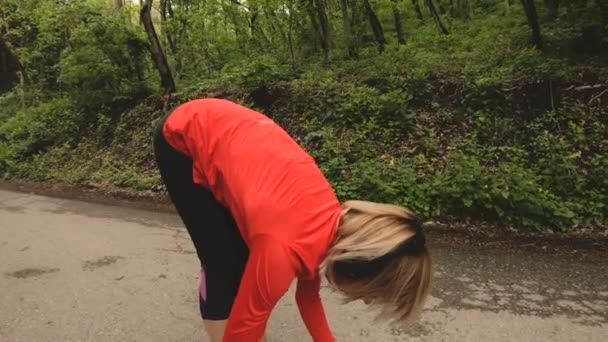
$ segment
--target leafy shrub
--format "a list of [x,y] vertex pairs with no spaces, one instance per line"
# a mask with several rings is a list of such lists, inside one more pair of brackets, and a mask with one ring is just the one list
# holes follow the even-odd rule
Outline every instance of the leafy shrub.
[[12,157],[18,159],[26,158],[39,152],[46,147],[58,143],[72,141],[80,137],[80,133],[84,125],[85,120],[85,116],[75,108],[73,104],[69,99],[63,98],[57,98],[53,100],[32,108],[22,109],[0,126],[0,141],[9,142],[11,146],[8,153]]
[[[591,2],[563,7],[555,21],[539,6],[546,50],[530,48],[528,25],[518,4],[506,13],[502,1],[476,1],[473,16],[464,20],[461,13],[443,13],[452,34],[440,34],[429,18],[418,20],[409,2],[401,2],[407,43],[399,46],[391,33],[394,20],[388,1],[376,1],[377,13],[389,41],[384,52],[379,54],[363,14],[354,19],[352,42],[359,45],[352,50],[341,26],[338,7],[333,6],[329,15],[334,41],[328,64],[322,63],[314,10],[303,2],[293,8],[264,8],[264,13],[235,10],[234,6],[211,1],[176,7],[158,31],[180,89],[172,104],[207,95],[225,97],[247,105],[255,104],[251,90],[266,89],[272,101],[262,109],[280,123],[313,155],[341,199],[359,198],[406,205],[426,217],[451,216],[495,221],[526,229],[564,229],[584,225],[605,225],[608,217],[608,132],[603,81],[608,74],[601,53],[587,56],[571,50],[586,25],[601,25],[601,19]],[[154,165],[150,142],[154,123],[162,113],[163,101],[155,96],[140,102],[158,82],[146,50],[147,43],[133,7],[115,11],[100,1],[7,0],[0,7],[5,44],[27,72],[24,82],[0,98],[0,176],[75,183],[88,181],[146,190],[160,182]],[[169,35],[179,42],[174,48],[167,46]],[[581,84],[595,86],[581,91]]]

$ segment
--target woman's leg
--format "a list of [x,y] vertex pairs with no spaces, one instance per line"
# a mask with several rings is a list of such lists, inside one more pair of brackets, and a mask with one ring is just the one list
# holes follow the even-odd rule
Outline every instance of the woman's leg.
[[[216,321],[212,321],[206,320],[204,322],[205,328],[212,342],[222,342],[223,334],[228,320]],[[259,342],[267,342],[267,338],[263,337]]]
[[222,342],[223,336],[227,322],[227,320],[219,320],[215,321],[209,320],[203,320],[205,328],[207,333],[210,338],[211,342]]
[[208,333],[214,342],[221,341],[228,316],[237,293],[248,256],[248,250],[229,211],[214,198],[210,191],[195,184],[192,179],[192,160],[172,148],[164,139],[161,122],[155,135],[154,146],[157,164],[168,192],[192,240],[199,258],[204,269],[201,273],[201,285],[199,293],[200,310]]

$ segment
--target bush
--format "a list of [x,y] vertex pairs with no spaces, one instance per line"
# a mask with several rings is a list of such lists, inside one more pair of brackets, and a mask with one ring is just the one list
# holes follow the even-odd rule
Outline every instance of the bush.
[[32,108],[22,109],[0,126],[0,142],[5,144],[6,161],[13,159],[18,161],[36,154],[48,147],[58,143],[73,141],[80,138],[80,132],[84,128],[85,116],[75,108],[72,102],[66,98],[57,98],[53,100]]
[[[353,37],[344,36],[338,7],[329,7],[334,44],[327,64],[319,62],[322,57],[315,12],[303,2],[292,8],[266,8],[259,13],[212,1],[186,6],[176,5],[158,32],[163,46],[172,38],[178,42],[175,47],[164,46],[180,91],[171,101],[171,106],[202,96],[224,97],[250,106],[255,104],[286,128],[314,157],[342,200],[357,198],[407,205],[425,217],[454,216],[460,219],[489,220],[527,229],[566,229],[579,226],[606,225],[608,214],[608,134],[604,80],[608,74],[602,53],[580,52],[572,47],[591,39],[591,49],[605,43],[598,31],[585,31],[588,24],[600,27],[601,15],[588,4],[565,6],[554,21],[540,10],[545,50],[531,48],[529,28],[518,4],[505,14],[502,1],[476,1],[474,16],[464,19],[461,13],[443,13],[451,35],[440,34],[430,19],[418,20],[409,2],[401,2],[407,44],[395,43],[392,12],[388,0],[375,5],[389,42],[380,54],[362,12],[355,15],[352,24]],[[128,5],[117,11],[97,1],[8,0],[2,9],[6,46],[27,72],[23,85],[0,97],[0,176],[75,183],[90,181],[145,190],[159,183],[151,148],[152,129],[167,103],[155,96],[142,100],[158,82],[158,74],[151,67],[144,34],[132,16],[138,15]]]

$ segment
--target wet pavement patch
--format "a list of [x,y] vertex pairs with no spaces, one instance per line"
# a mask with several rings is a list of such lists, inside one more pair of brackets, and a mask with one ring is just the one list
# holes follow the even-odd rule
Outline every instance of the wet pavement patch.
[[103,267],[111,265],[115,263],[119,260],[124,259],[124,257],[118,256],[105,256],[98,259],[92,260],[87,261],[82,264],[82,268],[85,270],[92,271],[97,269]]
[[423,323],[419,322],[412,322],[398,326],[394,326],[390,327],[389,333],[394,336],[401,336],[418,337],[431,335],[436,327],[432,322],[427,322]]
[[7,276],[19,279],[23,279],[40,276],[45,274],[57,272],[61,269],[55,268],[27,268],[18,271],[12,272],[7,274]]
[[159,248],[159,250],[170,252],[183,255],[191,255],[197,253],[193,250],[188,250],[184,249],[180,246],[177,246],[180,248],[171,249],[163,248]]
[[0,210],[3,210],[12,213],[22,213],[25,211],[26,207],[20,206],[12,206],[0,205]]
[[[110,211],[106,208],[90,203],[83,202],[63,201],[50,208],[42,209],[43,212],[59,215],[79,215],[94,218],[118,220],[123,222],[139,224],[147,227],[173,230],[181,226],[174,216],[160,216],[160,223],[157,216],[156,219],[148,217],[150,213],[131,209],[123,207],[118,207],[112,206]],[[168,220],[170,222],[164,222]]]

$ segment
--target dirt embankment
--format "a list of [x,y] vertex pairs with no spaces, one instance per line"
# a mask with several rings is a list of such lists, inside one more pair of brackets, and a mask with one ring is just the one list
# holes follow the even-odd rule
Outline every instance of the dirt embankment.
[[[448,218],[427,222],[427,230],[431,243],[438,245],[463,245],[504,250],[523,249],[534,252],[559,255],[567,254],[584,258],[592,255],[608,256],[608,227],[598,228],[593,230],[587,229],[574,230],[568,233],[538,232],[520,231],[512,227],[498,225],[485,222],[470,222]],[[143,191],[91,184],[82,184],[78,185],[37,183],[14,180],[0,181],[0,189],[15,191],[103,204],[166,212],[175,212],[174,208],[165,192],[160,189],[156,191]]]

